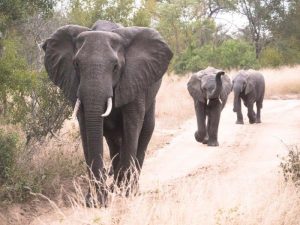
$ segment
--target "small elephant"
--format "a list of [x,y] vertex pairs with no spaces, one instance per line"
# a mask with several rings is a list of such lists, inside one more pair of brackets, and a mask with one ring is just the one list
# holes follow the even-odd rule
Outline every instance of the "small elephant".
[[[127,181],[131,179],[137,182],[144,159],[146,150],[154,129],[155,121],[155,98],[161,84],[162,78],[167,69],[173,54],[169,47],[158,32],[154,29],[141,27],[123,27],[112,22],[99,20],[90,28],[74,25],[69,25],[61,27],[48,38],[42,46],[45,53],[45,67],[49,77],[55,84],[60,87],[65,95],[75,107],[73,115],[77,116],[79,123],[85,159],[88,167],[90,177],[94,177],[98,181],[95,185],[98,191],[98,199],[101,204],[106,204],[107,192],[105,185],[105,172],[103,164],[103,137],[105,137],[108,145],[112,162],[115,183],[119,186],[123,185],[127,186]],[[129,173],[133,165],[137,170],[137,174]],[[90,193],[90,189],[86,199],[89,204]]]
[[[188,90],[194,101],[194,105],[197,119],[197,125],[198,129],[195,133],[195,137],[196,141],[201,142],[210,146],[218,146],[218,130],[221,112],[226,104],[228,96],[231,91],[231,81],[229,77],[222,71],[213,67],[209,67],[192,75],[187,85]],[[205,121],[207,116],[207,122]]]
[[[264,78],[262,74],[254,70],[240,70],[233,80],[234,101],[233,106],[233,111],[237,113],[237,119],[236,124],[244,124],[243,117],[241,109],[241,99],[243,100],[244,104],[248,109],[248,116],[250,124],[257,123],[261,123],[261,110],[263,106],[263,102],[265,90],[265,82]],[[254,102],[256,105],[257,113],[254,112],[253,108]]]

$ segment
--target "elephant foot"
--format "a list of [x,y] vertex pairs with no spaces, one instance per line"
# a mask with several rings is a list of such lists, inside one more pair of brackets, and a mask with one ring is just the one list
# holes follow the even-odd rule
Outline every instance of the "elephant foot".
[[260,119],[256,119],[256,123],[261,123],[261,120]]
[[257,121],[254,119],[249,119],[249,123],[252,124],[253,124]]
[[133,196],[137,196],[139,193],[139,185],[140,184],[136,183],[129,186],[131,187],[127,189],[126,194],[125,196],[128,197]]
[[257,118],[256,119],[256,114],[254,113],[250,114],[249,112],[248,115],[249,123],[251,124],[255,123]]
[[97,196],[93,196],[89,190],[85,198],[85,203],[87,208],[92,208],[107,207],[108,205],[108,195],[107,191],[101,191],[101,193],[97,193]]
[[217,140],[211,141],[210,139],[207,144],[209,146],[219,146],[219,144]]
[[244,124],[243,120],[238,120],[237,119],[236,124]]
[[198,132],[197,130],[194,134],[195,139],[196,141],[201,143],[201,141],[202,143],[205,138],[205,134],[200,134],[199,130]]
[[209,139],[207,135],[206,135],[202,142],[203,144],[207,144],[208,143],[208,139]]
[[112,166],[109,168],[108,175],[109,177],[110,175],[110,177],[114,175],[114,170]]

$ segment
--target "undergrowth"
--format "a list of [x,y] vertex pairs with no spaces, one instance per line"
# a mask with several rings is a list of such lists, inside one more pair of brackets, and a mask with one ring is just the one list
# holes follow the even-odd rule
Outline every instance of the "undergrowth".
[[52,196],[58,193],[62,184],[64,179],[78,176],[85,173],[85,165],[81,154],[81,150],[77,151],[80,144],[80,140],[76,141],[72,140],[68,141],[77,143],[76,146],[69,143],[61,143],[58,141],[51,145],[46,141],[35,146],[30,146],[30,150],[25,144],[25,139],[23,140],[21,135],[15,132],[0,130],[0,202],[5,203],[22,202],[31,198],[33,196],[29,192],[42,193]]
[[282,169],[285,181],[292,181],[295,185],[299,187],[300,185],[300,154],[299,147],[296,145],[292,145],[294,146],[287,146],[288,150],[288,155],[282,158],[282,163],[281,161],[280,166]]

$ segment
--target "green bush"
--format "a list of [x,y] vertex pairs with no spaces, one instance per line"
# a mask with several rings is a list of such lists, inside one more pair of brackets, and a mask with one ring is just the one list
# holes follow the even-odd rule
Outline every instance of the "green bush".
[[298,186],[300,186],[300,152],[298,148],[298,146],[288,146],[288,149],[289,151],[287,156],[282,158],[282,162],[280,164],[281,168],[282,168],[285,181],[292,181]]
[[187,72],[193,72],[198,71],[207,67],[208,66],[213,66],[219,68],[225,69],[242,68],[256,68],[258,67],[253,46],[252,46],[246,42],[238,40],[230,40],[232,39],[224,41],[220,46],[215,47],[211,44],[207,45],[197,48],[192,45],[187,48],[184,52],[175,59],[174,65],[174,69],[176,73],[181,74]]
[[33,139],[39,140],[49,134],[53,134],[61,128],[64,121],[70,115],[72,110],[67,100],[66,100],[61,92],[49,79],[46,73],[31,70],[24,57],[20,56],[18,50],[21,48],[18,37],[14,39],[7,39],[4,43],[5,51],[0,61],[0,115],[8,124],[20,124],[25,132],[28,142]]
[[284,60],[281,54],[276,48],[268,47],[262,51],[262,52],[259,59],[260,65],[263,67],[278,67],[282,65]]
[[236,68],[241,69],[246,68],[256,68],[257,66],[254,47],[250,44],[246,42],[241,40],[236,40],[231,39],[224,41],[217,49],[215,54],[216,54],[217,61],[216,62],[216,67],[218,67],[224,69],[231,69]]
[[[22,140],[22,134],[20,134],[5,132],[0,129],[0,204],[4,202],[21,202],[26,200],[32,196],[29,192],[38,193],[42,193],[48,196],[50,195],[57,194],[61,185],[61,180],[72,177],[76,177],[85,173],[86,169],[85,163],[81,154],[74,154],[78,151],[72,143],[77,139],[75,137],[68,145],[75,149],[72,151],[66,151],[67,148],[62,146],[60,142],[51,142],[51,148],[46,149],[50,142],[45,141],[44,145],[35,146],[37,150],[31,149],[34,147],[25,148],[24,140]],[[43,151],[47,151],[46,155]]]
[[12,175],[16,162],[16,156],[18,149],[18,138],[17,134],[13,133],[6,133],[2,130],[0,128],[0,185],[8,180]]

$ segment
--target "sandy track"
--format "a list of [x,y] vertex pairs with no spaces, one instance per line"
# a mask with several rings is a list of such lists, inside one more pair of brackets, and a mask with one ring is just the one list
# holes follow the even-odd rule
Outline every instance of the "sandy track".
[[[269,100],[264,102],[264,108],[262,114],[262,119],[263,123],[259,124],[250,125],[246,119],[244,125],[235,125],[235,114],[233,114],[231,104],[228,103],[222,114],[219,131],[219,147],[209,147],[196,142],[193,136],[196,126],[196,118],[189,120],[183,128],[183,132],[178,136],[166,147],[158,151],[156,156],[146,160],[141,177],[141,185],[142,189],[151,189],[154,183],[163,183],[186,175],[194,170],[207,167],[212,168],[221,172],[225,172],[233,176],[241,170],[245,173],[249,172],[249,176],[258,176],[264,172],[276,170],[280,159],[276,156],[286,154],[287,150],[284,143],[289,144],[300,144],[300,101],[296,100]],[[247,112],[243,112],[245,118]]]
[[[278,206],[267,199],[274,201],[282,176],[279,171],[280,156],[286,155],[287,149],[284,143],[291,145],[300,144],[300,100],[266,100],[264,104],[264,108],[262,112],[262,124],[250,125],[246,119],[246,113],[244,111],[245,125],[235,125],[235,115],[232,111],[232,106],[229,102],[223,112],[219,132],[219,141],[220,147],[209,147],[196,142],[193,136],[196,126],[196,118],[190,119],[182,128],[181,134],[174,138],[171,143],[146,160],[140,180],[141,193],[146,193],[158,187],[170,184],[180,185],[185,177],[191,177],[197,180],[197,192],[202,203],[199,209],[203,212],[196,217],[207,224],[216,224],[215,216],[218,209],[230,209],[232,213],[237,213],[235,209],[238,207],[238,213],[246,214],[258,212],[271,205],[270,210],[264,211],[264,217],[275,212]],[[65,224],[60,220],[56,220],[54,216],[39,217],[38,221],[47,221],[46,224]],[[72,222],[67,224],[82,224],[70,218],[75,215],[69,210],[64,211],[66,215],[72,215],[63,221]],[[273,221],[269,221],[264,224],[276,224],[277,216],[272,216]],[[262,217],[254,221],[262,221]],[[36,220],[33,224],[40,224]],[[256,215],[249,215],[255,218]]]

